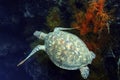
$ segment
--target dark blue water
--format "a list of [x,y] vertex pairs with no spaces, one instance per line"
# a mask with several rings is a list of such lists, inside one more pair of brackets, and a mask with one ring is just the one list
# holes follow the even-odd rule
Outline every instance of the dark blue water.
[[[59,68],[53,65],[51,61],[49,61],[49,60],[42,64],[38,64],[35,59],[30,60],[21,66],[19,67],[15,66],[23,59],[24,59],[31,50],[30,45],[31,42],[34,41],[35,37],[30,38],[35,30],[43,30],[49,31],[49,28],[43,23],[45,23],[45,19],[49,8],[57,5],[57,1],[60,1],[58,0],[0,0],[0,80],[69,80],[79,80],[80,78],[78,74],[79,74],[79,71],[70,71],[62,70]],[[108,75],[110,80],[118,80],[117,75],[117,61],[120,55],[120,37],[119,39],[120,31],[120,9],[117,8],[120,6],[117,1],[113,0],[109,0],[107,6],[109,8],[115,8],[116,10],[115,15],[117,18],[116,22],[114,23],[110,26],[111,30],[111,34],[113,37],[113,42],[114,46],[112,48],[114,55],[115,53],[115,59],[112,55],[111,57],[111,52],[105,52],[107,53],[104,57],[104,67],[106,68],[106,72]],[[65,4],[62,6],[58,5],[61,9],[62,10],[66,9]],[[28,33],[25,34],[26,29],[28,29]],[[77,7],[81,7],[81,4],[80,6]],[[112,5],[113,7],[110,6]],[[30,28],[29,26],[30,24]]]

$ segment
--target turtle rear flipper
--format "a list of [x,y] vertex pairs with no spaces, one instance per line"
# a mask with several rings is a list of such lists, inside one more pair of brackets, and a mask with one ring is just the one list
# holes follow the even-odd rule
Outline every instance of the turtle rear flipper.
[[81,74],[84,79],[88,79],[87,78],[89,74],[89,68],[86,66],[82,67],[80,69]]

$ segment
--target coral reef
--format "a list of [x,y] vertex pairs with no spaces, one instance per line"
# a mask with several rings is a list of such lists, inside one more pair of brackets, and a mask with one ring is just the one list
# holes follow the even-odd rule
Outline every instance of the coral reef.
[[62,22],[60,16],[60,11],[58,7],[53,7],[52,9],[51,7],[46,18],[46,22],[47,26],[51,29],[53,29],[57,26],[62,26]]
[[[71,24],[71,28],[72,27],[79,31],[79,35],[78,36],[85,42],[89,49],[95,52],[97,56],[95,60],[94,59],[92,67],[93,69],[89,78],[91,80],[104,80],[102,79],[108,80],[107,73],[105,72],[104,63],[104,57],[107,53],[107,51],[111,45],[111,41],[110,28],[110,24],[109,22],[113,20],[113,18],[110,13],[111,13],[111,9],[108,13],[107,9],[105,9],[105,0],[75,0],[72,0],[64,2],[66,5],[68,12],[72,15],[68,17],[73,17],[73,19],[70,24]],[[53,18],[54,21],[57,18]],[[60,15],[59,17],[61,17]],[[68,23],[67,25],[69,25]],[[98,73],[99,72],[101,73]]]
[[[61,69],[57,67],[50,61],[48,57],[45,53],[40,51],[35,57],[31,57],[25,64],[19,67],[15,66],[32,50],[32,48],[39,44],[44,44],[38,40],[33,36],[33,32],[36,30],[41,30],[45,32],[49,32],[51,28],[51,31],[55,26],[71,27],[73,24],[78,26],[79,27],[75,29],[77,30],[73,30],[70,32],[74,33],[81,38],[82,38],[89,48],[91,50],[95,52],[96,54],[96,58],[93,62],[92,65],[89,65],[90,69],[90,75],[88,79],[89,80],[120,80],[116,78],[119,77],[120,73],[119,71],[120,65],[119,66],[120,60],[120,37],[119,39],[120,31],[120,1],[118,0],[106,0],[105,2],[102,0],[93,0],[95,1],[89,0],[11,0],[0,0],[1,5],[0,6],[0,61],[0,80],[55,80],[83,80],[80,75],[80,71],[69,71]],[[112,20],[110,15],[111,11],[114,12],[115,21],[113,22],[109,25],[109,20]],[[82,22],[85,22],[84,24],[86,26],[87,30],[84,31],[81,26]],[[111,47],[113,51],[111,52],[108,47]],[[49,17],[47,22],[46,16],[50,16]],[[110,54],[114,52],[114,57]],[[58,10],[59,11],[54,12],[57,8]],[[99,22],[101,26],[97,26]],[[93,10],[93,15],[91,11],[88,10]],[[90,15],[92,15],[92,19],[91,20]],[[52,27],[48,25],[53,24]],[[89,24],[85,24],[88,18],[87,23]],[[51,14],[53,10],[54,14]],[[109,26],[110,28],[110,34],[109,31]],[[82,35],[79,33],[83,33]],[[95,13],[100,12],[97,14]],[[95,4],[92,3],[94,2]],[[97,24],[92,24],[95,23]],[[118,76],[117,74],[118,71]]]
[[107,28],[109,28],[108,21],[110,21],[111,17],[104,9],[105,0],[97,0],[99,1],[93,0],[95,1],[91,1],[86,5],[88,5],[86,11],[81,11],[81,10],[75,14],[75,16],[76,22],[72,23],[72,27],[76,28],[76,29],[80,30],[80,35],[86,35],[86,34],[91,32],[96,34],[97,33],[98,33],[104,29]]

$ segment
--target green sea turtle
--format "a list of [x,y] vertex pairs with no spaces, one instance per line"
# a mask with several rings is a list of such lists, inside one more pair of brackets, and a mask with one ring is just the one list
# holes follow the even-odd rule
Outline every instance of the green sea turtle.
[[47,34],[40,31],[36,31],[34,32],[34,36],[36,36],[36,37],[45,41],[45,44],[43,45],[37,45],[28,56],[27,58],[26,58],[18,64],[18,66],[22,64],[30,57],[38,51],[40,50],[44,50],[48,55],[49,57],[55,65],[63,69],[71,70],[75,70],[79,69],[83,78],[86,79],[88,77],[89,73],[89,68],[87,66],[89,63],[90,65],[92,61],[95,57],[95,54],[91,51],[89,51],[89,50],[83,41],[75,35],[72,34],[64,31],[65,30],[70,30],[74,28],[65,28],[57,27],[59,28],[55,28],[54,31]]

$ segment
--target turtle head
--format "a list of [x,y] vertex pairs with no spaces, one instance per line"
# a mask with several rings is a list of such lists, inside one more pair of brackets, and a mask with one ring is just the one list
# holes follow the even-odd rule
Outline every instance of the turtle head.
[[44,38],[45,38],[47,34],[43,32],[39,31],[36,31],[32,34],[35,36],[40,39],[44,40]]

